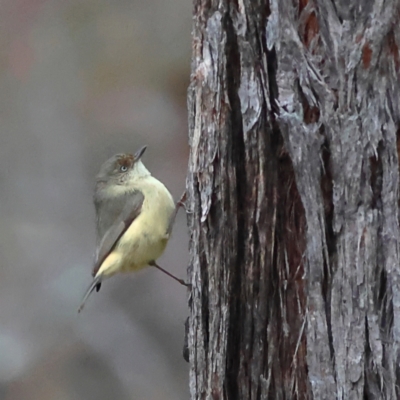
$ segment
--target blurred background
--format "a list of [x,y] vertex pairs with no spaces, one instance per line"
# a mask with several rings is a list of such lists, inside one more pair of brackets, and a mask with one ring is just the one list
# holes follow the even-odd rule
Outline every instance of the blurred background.
[[[0,400],[67,400],[188,399],[188,367],[182,357],[185,319],[188,313],[186,289],[160,272],[151,268],[129,276],[117,276],[106,282],[99,293],[94,293],[79,316],[76,311],[90,280],[95,241],[95,218],[92,197],[94,177],[103,161],[117,152],[133,152],[145,143],[149,146],[143,160],[154,176],[163,181],[177,200],[184,190],[188,155],[187,136],[186,93],[189,77],[190,53],[191,1],[180,0],[0,0],[0,253]],[[184,212],[180,211],[171,242],[158,264],[186,280],[188,237]]]

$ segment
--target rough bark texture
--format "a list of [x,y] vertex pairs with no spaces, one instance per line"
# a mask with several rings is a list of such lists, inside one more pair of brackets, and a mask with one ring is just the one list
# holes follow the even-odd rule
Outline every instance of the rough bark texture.
[[189,271],[191,283],[189,331],[191,399],[399,399],[400,286],[398,205],[399,179],[397,136],[400,132],[400,10],[398,0],[345,0],[194,0],[193,57],[189,99],[190,157],[187,184],[188,194],[191,261]]

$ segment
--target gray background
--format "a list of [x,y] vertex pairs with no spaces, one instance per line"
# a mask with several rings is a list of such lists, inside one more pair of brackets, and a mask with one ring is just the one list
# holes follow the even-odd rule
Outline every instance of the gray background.
[[[145,143],[149,146],[143,160],[153,174],[165,183],[176,199],[184,190],[187,161],[186,89],[189,76],[190,52],[191,2],[172,0],[121,1],[117,0],[0,0],[0,216],[0,399],[14,400],[125,399],[184,399],[188,397],[188,368],[181,355],[184,336],[184,323],[187,313],[186,289],[160,272],[151,268],[129,276],[117,276],[106,282],[99,293],[92,296],[82,314],[76,314],[79,303],[89,282],[95,241],[94,209],[92,203],[93,178],[102,162],[116,152],[132,152]],[[188,239],[184,212],[180,211],[171,242],[158,263],[178,276],[186,279]]]

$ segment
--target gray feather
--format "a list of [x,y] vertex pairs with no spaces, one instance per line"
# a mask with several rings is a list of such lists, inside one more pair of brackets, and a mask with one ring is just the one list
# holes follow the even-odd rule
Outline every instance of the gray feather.
[[125,232],[133,221],[137,218],[140,213],[142,205],[144,200],[144,196],[142,192],[136,190],[119,196],[113,196],[108,198],[104,196],[97,196],[95,203],[97,219],[98,240],[94,266],[93,271],[93,276],[95,276],[104,260],[111,252],[120,238]]

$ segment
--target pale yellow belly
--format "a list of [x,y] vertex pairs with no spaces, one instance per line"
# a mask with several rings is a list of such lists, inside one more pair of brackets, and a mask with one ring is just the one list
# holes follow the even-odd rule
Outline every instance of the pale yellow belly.
[[[166,234],[160,236],[157,232],[142,232],[141,236],[136,235],[137,229],[136,231],[137,226],[131,226],[134,233],[129,232],[129,229],[119,242],[116,251],[121,254],[120,271],[123,272],[131,272],[136,271],[145,267],[149,264],[149,262],[157,260],[161,256],[165,249],[168,241]],[[130,240],[133,236],[135,240]]]
[[149,262],[157,260],[165,250],[169,238],[168,232],[171,216],[174,212],[175,206],[172,198],[166,187],[154,179],[146,186],[140,187],[145,194],[145,198],[140,215],[135,219],[120,239],[111,254],[106,258],[98,272],[98,275],[111,276],[119,272],[131,272],[139,270],[147,266]]

